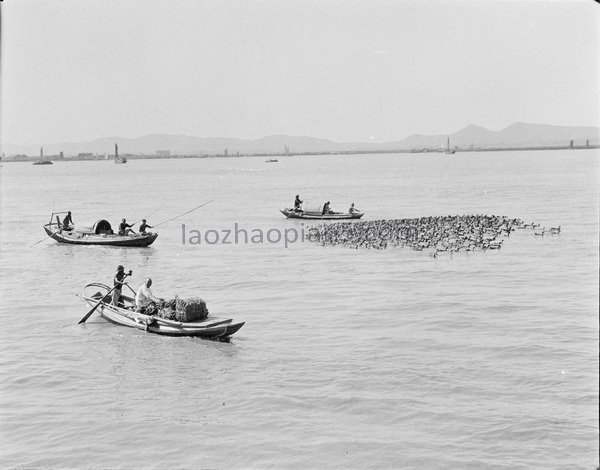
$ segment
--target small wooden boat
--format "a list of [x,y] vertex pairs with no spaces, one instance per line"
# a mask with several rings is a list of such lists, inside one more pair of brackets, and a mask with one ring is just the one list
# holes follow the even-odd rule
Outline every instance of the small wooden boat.
[[[56,212],[51,215],[50,222],[44,225],[43,227],[48,236],[60,243],[83,245],[96,245],[130,247],[145,247],[151,245],[158,238],[158,233],[153,233],[120,235],[114,233],[110,224],[107,220],[103,219],[98,220],[90,227],[77,228],[71,227],[65,229],[61,223],[57,214],[62,214],[62,212]],[[52,220],[56,216],[55,222]]]
[[101,303],[97,310],[104,319],[117,325],[135,328],[151,333],[170,336],[188,336],[221,341],[226,341],[243,326],[246,322],[235,322],[231,319],[213,317],[209,315],[206,319],[194,322],[182,322],[161,318],[157,316],[143,314],[135,311],[135,302],[133,297],[122,295],[121,300],[123,304],[117,307],[111,304],[111,298],[108,294],[112,288],[100,283],[92,283],[85,286],[80,296],[89,307],[94,307],[100,300]]
[[268,159],[266,159],[265,162],[270,163],[274,162],[278,162],[278,159],[270,158]]
[[127,163],[127,161],[126,157],[122,156],[119,156],[118,151],[118,146],[115,142],[115,150],[114,163],[119,164],[123,164]]
[[39,160],[34,162],[33,165],[53,165],[53,162],[49,160],[44,160],[43,149],[43,147],[41,147],[40,152],[40,158]]
[[354,219],[359,219],[365,214],[362,212],[347,213],[337,212],[331,212],[324,214],[319,211],[296,211],[290,208],[287,208],[279,211],[288,218],[306,219],[323,220],[331,220]]

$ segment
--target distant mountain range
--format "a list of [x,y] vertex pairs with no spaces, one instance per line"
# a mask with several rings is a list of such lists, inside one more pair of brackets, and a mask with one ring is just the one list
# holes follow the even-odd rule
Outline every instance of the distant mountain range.
[[2,144],[0,151],[8,156],[18,154],[34,156],[39,155],[40,148],[43,144],[45,155],[59,154],[62,150],[66,156],[82,153],[104,154],[113,155],[115,142],[119,145],[119,154],[154,154],[158,151],[169,151],[171,155],[182,155],[223,154],[227,148],[228,155],[243,154],[284,154],[286,148],[292,153],[302,153],[368,151],[375,151],[438,149],[445,146],[449,137],[451,147],[459,149],[482,149],[500,147],[507,148],[569,146],[572,139],[575,146],[585,146],[588,141],[590,146],[600,145],[600,127],[557,126],[542,124],[515,123],[499,131],[494,131],[472,124],[453,134],[428,135],[414,134],[402,140],[379,143],[363,142],[351,142],[341,143],[319,138],[281,135],[274,135],[255,140],[231,138],[203,138],[184,135],[154,134],[133,139],[118,137],[111,137],[85,142],[57,143],[40,143],[33,145]]

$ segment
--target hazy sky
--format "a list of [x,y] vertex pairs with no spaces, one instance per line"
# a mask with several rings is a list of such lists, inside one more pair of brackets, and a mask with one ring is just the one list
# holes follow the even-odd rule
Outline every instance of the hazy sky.
[[411,134],[452,133],[473,122],[496,131],[516,121],[565,125],[600,126],[600,7],[592,0],[533,1],[277,0],[4,0],[1,4],[2,21],[1,120],[2,141],[17,144],[71,142],[111,136],[134,137],[155,133],[185,134],[202,137],[258,138],[273,134],[307,135],[340,141],[399,140]]

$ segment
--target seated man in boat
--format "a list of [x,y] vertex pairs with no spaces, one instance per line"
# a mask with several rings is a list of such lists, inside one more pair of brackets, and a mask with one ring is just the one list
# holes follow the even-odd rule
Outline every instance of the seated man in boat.
[[322,215],[329,214],[333,213],[333,212],[330,208],[330,201],[327,201],[324,205],[322,211]]
[[63,218],[62,226],[63,230],[67,231],[72,229],[74,225],[72,220],[72,216],[70,211],[68,211],[68,212],[64,219]]
[[148,225],[146,219],[142,219],[142,222],[139,228],[139,233],[143,235],[147,234],[146,233],[146,229],[149,228],[153,228],[152,226]]
[[303,201],[299,199],[301,198],[297,194],[294,203],[294,212],[303,212],[301,205],[302,205]]
[[130,233],[136,233],[130,228],[134,225],[130,224],[127,224],[125,218],[123,218],[121,224],[120,222],[118,234],[121,235],[127,235]]
[[147,278],[144,283],[138,290],[135,297],[136,311],[149,315],[159,312],[156,304],[162,302],[162,299],[156,298],[152,293],[150,287],[152,284],[151,278]]
[[354,203],[352,202],[350,207],[348,211],[350,215],[351,214],[353,214],[361,212],[354,207]]

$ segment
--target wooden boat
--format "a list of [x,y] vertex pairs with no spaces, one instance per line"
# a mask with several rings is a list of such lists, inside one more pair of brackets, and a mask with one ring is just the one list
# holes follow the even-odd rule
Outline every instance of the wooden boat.
[[[110,224],[107,220],[103,219],[98,220],[90,227],[75,228],[71,227],[64,229],[57,214],[62,214],[65,212],[53,212],[49,223],[45,224],[43,227],[48,236],[60,243],[83,245],[96,245],[130,247],[145,247],[151,245],[158,238],[158,233],[120,235],[114,233]],[[52,220],[56,217],[55,221]]]
[[213,317],[209,315],[205,320],[193,322],[181,322],[135,312],[134,308],[135,302],[133,297],[122,295],[121,300],[123,304],[117,307],[111,304],[111,296],[107,295],[112,288],[100,283],[92,283],[85,286],[80,296],[89,307],[94,307],[100,300],[101,303],[97,310],[104,319],[117,325],[135,328],[151,333],[170,336],[188,336],[221,341],[226,341],[243,326],[246,322],[235,322],[231,319]]
[[270,158],[268,159],[267,159],[264,161],[270,163],[274,162],[278,162],[278,159]]
[[445,150],[445,154],[449,154],[450,155],[455,154],[455,150],[450,148],[450,145],[449,138],[448,136],[447,143]]
[[323,220],[332,220],[355,219],[359,219],[365,214],[362,212],[348,213],[336,212],[332,212],[324,214],[320,211],[295,211],[291,208],[287,208],[279,211],[288,218],[306,219]]
[[127,161],[126,157],[122,156],[119,156],[118,151],[118,146],[115,142],[115,150],[114,163],[119,164],[123,164],[127,163]]
[[41,147],[40,152],[40,160],[34,162],[33,165],[53,165],[53,162],[49,160],[44,160],[43,153],[43,147]]

